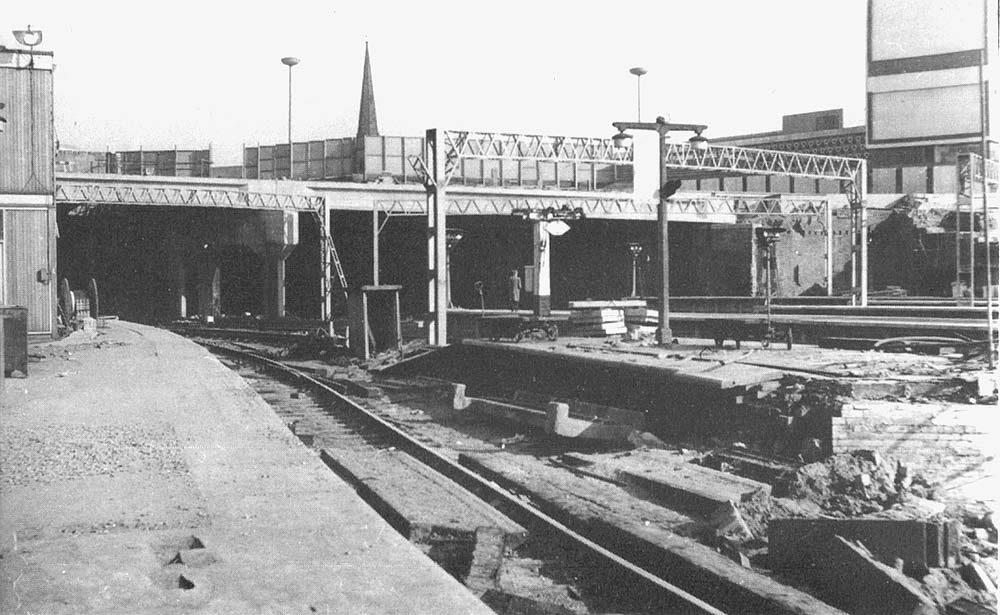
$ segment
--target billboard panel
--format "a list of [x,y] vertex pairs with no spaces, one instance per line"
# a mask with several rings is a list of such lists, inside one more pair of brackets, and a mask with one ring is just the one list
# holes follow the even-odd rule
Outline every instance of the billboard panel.
[[871,139],[875,141],[954,136],[980,132],[979,103],[979,84],[970,84],[945,87],[874,93],[870,94]]
[[870,60],[878,61],[949,53],[983,48],[984,20],[984,0],[870,0]]

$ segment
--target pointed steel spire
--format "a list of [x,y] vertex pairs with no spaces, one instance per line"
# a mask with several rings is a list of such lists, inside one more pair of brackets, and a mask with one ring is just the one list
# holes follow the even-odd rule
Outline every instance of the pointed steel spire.
[[358,123],[357,138],[361,138],[367,136],[379,136],[373,85],[372,78],[368,45],[366,40],[365,55],[363,77]]

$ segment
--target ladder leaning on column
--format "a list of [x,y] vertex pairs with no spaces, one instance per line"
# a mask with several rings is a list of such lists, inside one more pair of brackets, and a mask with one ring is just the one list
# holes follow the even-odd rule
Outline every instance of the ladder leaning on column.
[[[328,305],[334,291],[331,282],[331,268],[336,271],[345,302],[347,298],[347,282],[340,258],[325,219],[325,203],[321,203],[318,207],[313,210],[313,215],[320,230],[321,244],[321,261],[323,306]],[[325,318],[330,318],[333,314],[324,314]]]

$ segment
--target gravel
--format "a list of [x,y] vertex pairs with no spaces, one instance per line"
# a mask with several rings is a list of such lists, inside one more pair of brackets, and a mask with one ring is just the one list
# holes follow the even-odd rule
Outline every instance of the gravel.
[[93,476],[113,476],[117,474],[141,472],[188,475],[189,470],[180,453],[180,445],[172,427],[168,425],[158,426],[110,425],[53,425],[43,428],[13,428],[6,426],[0,436],[0,484],[25,486],[34,483],[47,483]]

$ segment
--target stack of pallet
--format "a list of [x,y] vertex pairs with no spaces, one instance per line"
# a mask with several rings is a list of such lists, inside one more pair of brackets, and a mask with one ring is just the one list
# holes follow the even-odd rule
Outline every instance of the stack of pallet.
[[644,305],[625,307],[624,312],[625,323],[628,330],[637,332],[642,335],[654,335],[659,324],[659,314],[658,310],[648,308]]
[[572,326],[574,335],[589,337],[616,335],[624,335],[627,331],[625,324],[624,310],[629,302],[597,301],[576,301],[569,303],[570,311],[570,322]]

